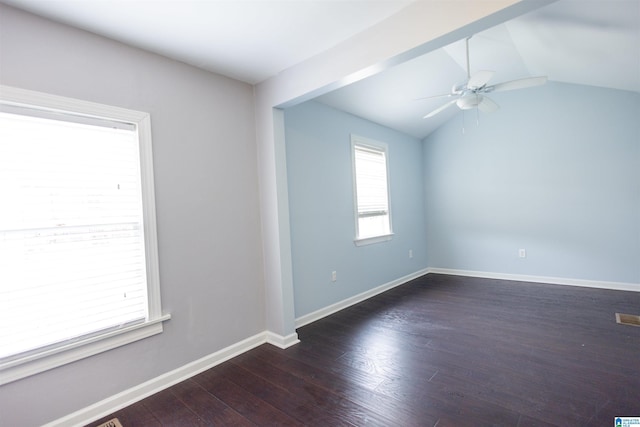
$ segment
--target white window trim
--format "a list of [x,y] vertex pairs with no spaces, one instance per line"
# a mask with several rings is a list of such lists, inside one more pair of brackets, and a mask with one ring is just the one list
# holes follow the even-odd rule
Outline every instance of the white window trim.
[[[391,207],[390,186],[391,188],[389,169],[389,155],[388,144],[377,141],[354,134],[351,134],[352,179],[355,226],[355,233],[354,244],[357,246],[363,246],[392,240],[393,234],[393,225]],[[367,146],[376,150],[383,150],[386,158],[387,178],[387,193],[388,205],[389,227],[389,233],[381,235],[363,238],[359,238],[359,224],[357,194],[356,172],[355,157],[355,145]]]
[[357,246],[363,246],[372,244],[379,243],[391,240],[394,234],[392,233],[388,234],[365,238],[360,238],[362,239],[356,238],[354,240],[354,244]]
[[68,112],[78,115],[107,119],[114,119],[134,124],[138,127],[139,139],[143,206],[149,316],[147,321],[73,342],[65,345],[29,354],[20,358],[10,360],[0,364],[0,385],[32,375],[136,341],[163,332],[163,322],[170,319],[170,314],[162,314],[161,307],[154,189],[150,117],[148,113],[141,112],[6,86],[0,85],[0,103],[21,107],[35,106],[40,109]]

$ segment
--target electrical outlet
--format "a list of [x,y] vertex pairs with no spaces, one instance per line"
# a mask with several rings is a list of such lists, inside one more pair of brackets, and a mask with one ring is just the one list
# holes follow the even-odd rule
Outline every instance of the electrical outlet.
[[332,271],[331,276],[331,280],[332,282],[336,282],[337,278],[337,273],[336,271]]
[[409,258],[413,258],[413,252],[411,248],[409,251]]
[[518,254],[519,258],[526,258],[526,250],[524,249],[519,249]]

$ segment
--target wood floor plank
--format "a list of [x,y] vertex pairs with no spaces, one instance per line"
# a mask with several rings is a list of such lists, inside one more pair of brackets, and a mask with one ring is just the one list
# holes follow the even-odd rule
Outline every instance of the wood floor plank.
[[221,372],[226,365],[222,364],[215,368],[202,373],[192,379],[199,384],[217,398],[255,424],[260,425],[297,426],[303,425],[299,421],[271,405],[252,393],[233,382],[228,380]]
[[[337,425],[343,421],[355,425],[371,425],[386,426],[394,424],[394,420],[377,411],[362,406],[347,398],[342,393],[336,393],[333,387],[329,388],[322,387],[302,377],[297,376],[289,371],[288,366],[283,369],[266,361],[257,354],[249,353],[236,358],[236,363],[269,382],[277,385],[295,396],[295,400],[304,407],[311,405],[312,409],[304,417],[311,416],[311,421],[320,425],[326,421],[332,425]],[[320,411],[330,414],[331,418],[322,420],[314,413]],[[307,419],[304,424],[311,424]]]
[[171,389],[166,389],[142,401],[143,406],[153,413],[155,417],[161,421],[162,426],[171,427],[188,426],[207,426],[208,422],[199,417],[178,399]]
[[222,372],[224,376],[230,379],[246,390],[291,416],[304,425],[325,426],[353,426],[350,420],[354,418],[354,414],[340,411],[340,407],[327,408],[323,401],[325,397],[320,393],[312,393],[305,398],[250,372],[246,369],[233,363],[228,363]]
[[175,396],[187,407],[199,417],[211,425],[219,425],[224,426],[231,425],[241,427],[246,427],[255,426],[255,424],[225,404],[206,390],[195,381],[191,379],[175,385],[170,389]]
[[322,363],[316,364],[316,359],[310,358],[306,355],[301,355],[295,347],[283,351],[269,345],[256,348],[256,356],[282,368],[290,373],[347,398],[356,403],[371,410],[385,415],[394,421],[392,425],[410,426],[415,425],[433,425],[437,420],[433,401],[423,401],[418,405],[411,405],[408,400],[398,400],[394,396],[376,391],[380,383],[371,384],[368,380],[366,374],[356,370],[339,372]]

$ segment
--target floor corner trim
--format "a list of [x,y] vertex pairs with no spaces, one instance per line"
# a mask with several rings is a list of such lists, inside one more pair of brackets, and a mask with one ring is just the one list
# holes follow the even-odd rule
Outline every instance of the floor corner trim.
[[548,284],[574,286],[615,290],[636,292],[640,292],[640,283],[633,283],[609,281],[600,281],[580,279],[551,277],[549,276],[539,276],[516,274],[466,270],[430,267],[427,273],[463,276],[492,279],[527,282]]
[[266,331],[266,342],[282,349],[285,349],[300,342],[297,333],[293,333],[286,336],[279,335],[274,333],[270,331]]

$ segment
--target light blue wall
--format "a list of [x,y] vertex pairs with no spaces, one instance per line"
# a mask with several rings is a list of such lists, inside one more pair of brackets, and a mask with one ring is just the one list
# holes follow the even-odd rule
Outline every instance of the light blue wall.
[[[314,102],[308,102],[285,111],[287,164],[296,318],[397,279],[427,267],[424,212],[424,191],[422,171],[422,144],[420,140]],[[389,147],[389,163],[392,224],[394,236],[391,241],[358,247],[354,243],[355,231],[350,133],[387,143]],[[337,271],[337,282],[331,282],[331,271]],[[409,249],[413,250],[413,258],[409,258]]]
[[[640,94],[558,83],[550,83],[542,87],[491,95],[503,107],[495,113],[480,116],[480,125],[476,126],[476,113],[465,113],[466,131],[463,135],[461,113],[424,140],[425,185],[427,205],[427,235],[430,267],[601,281],[640,283]],[[526,259],[518,258],[518,248],[526,248]]]
[[[406,275],[428,267],[531,276],[640,284],[640,94],[552,82],[542,87],[491,95],[503,107],[495,113],[481,116],[477,127],[475,113],[465,112],[465,134],[461,113],[427,138],[423,144],[409,136],[311,101],[285,111],[287,161],[291,224],[293,271],[296,318]],[[394,237],[393,241],[356,248],[353,242],[355,232],[350,144],[351,133],[388,143]],[[527,258],[518,258],[519,248],[526,248]],[[332,270],[337,271],[338,281],[331,283]],[[411,248],[415,258],[407,257]]]

